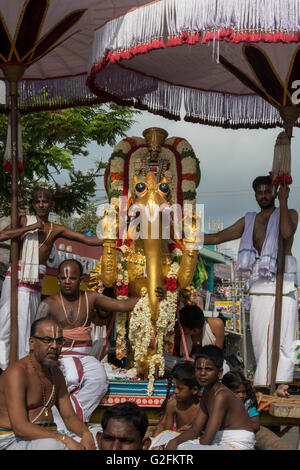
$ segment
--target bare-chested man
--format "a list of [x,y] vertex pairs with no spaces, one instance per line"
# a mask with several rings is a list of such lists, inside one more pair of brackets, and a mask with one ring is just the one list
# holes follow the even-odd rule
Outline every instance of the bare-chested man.
[[[278,233],[280,229],[283,240],[285,259],[285,270],[283,287],[280,353],[276,379],[277,383],[287,383],[293,381],[294,365],[293,356],[296,337],[297,315],[297,282],[296,275],[297,271],[296,260],[292,255],[292,247],[294,235],[298,225],[298,215],[296,211],[288,208],[289,187],[281,185],[277,195],[273,196],[271,180],[268,176],[257,177],[253,182],[256,200],[261,209],[259,213],[248,213],[231,226],[215,234],[205,234],[204,239],[204,244],[219,244],[242,237],[237,260],[237,271],[247,271],[251,273],[250,288],[250,326],[256,363],[256,369],[254,380],[254,386],[270,386],[270,372],[272,348],[273,326],[277,264]],[[275,208],[275,200],[277,196],[279,201],[279,208]],[[287,386],[279,385],[284,394]]]
[[[129,298],[125,300],[116,300],[92,291],[80,292],[80,286],[82,279],[82,264],[76,260],[66,260],[60,263],[58,280],[61,293],[50,296],[40,304],[36,318],[42,317],[49,313],[54,316],[62,328],[65,341],[61,361],[61,369],[64,375],[74,408],[77,414],[84,422],[88,422],[93,411],[99,404],[101,399],[106,393],[108,386],[105,370],[102,364],[93,356],[89,355],[92,347],[91,328],[91,320],[95,309],[101,316],[101,311],[110,312],[122,312],[131,311],[139,298]],[[56,425],[61,429],[62,423],[54,412]]]
[[[44,188],[38,188],[33,195],[33,206],[36,216],[20,216],[20,228],[14,229],[7,227],[0,232],[0,242],[17,237],[20,239],[19,248],[18,296],[18,323],[19,327],[18,356],[20,359],[29,353],[28,343],[30,328],[40,302],[41,294],[41,282],[46,269],[45,265],[56,239],[61,237],[94,246],[102,245],[102,241],[97,237],[88,237],[63,226],[49,222],[48,218],[49,214],[54,208],[54,203],[51,191]],[[10,279],[11,273],[9,267],[2,289],[0,304],[0,368],[5,369],[9,363],[10,341]]]
[[205,387],[200,402],[200,406],[196,415],[189,429],[184,431],[180,434],[176,433],[166,432],[153,439],[151,449],[156,448],[158,445],[167,444],[166,450],[210,450],[216,449],[221,450],[250,450],[254,448],[255,436],[249,416],[241,400],[230,390],[220,382],[223,372],[222,368],[224,357],[221,349],[213,345],[208,345],[201,348],[195,359],[195,376],[200,387]]
[[[49,316],[33,323],[29,340],[30,348],[29,355],[9,366],[0,377],[0,449],[15,450],[95,450],[95,442],[87,427],[76,415],[71,404],[63,375],[58,366],[58,360],[63,342],[62,330],[54,319]],[[69,432],[64,434],[58,432],[53,421],[51,407],[55,404],[59,410]]]

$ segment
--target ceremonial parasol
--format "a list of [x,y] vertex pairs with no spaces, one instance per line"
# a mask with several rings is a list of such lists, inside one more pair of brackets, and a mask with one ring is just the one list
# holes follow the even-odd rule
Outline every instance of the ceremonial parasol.
[[[96,29],[90,63],[87,84],[92,92],[103,99],[112,100],[119,104],[132,105],[170,119],[179,120],[183,108],[186,121],[233,129],[244,128],[268,128],[280,126],[285,129],[289,146],[293,126],[300,125],[300,18],[300,0],[156,0],[150,4],[136,9]],[[282,240],[279,236],[278,264],[272,361],[271,391],[274,390],[278,358],[284,257],[282,251]],[[278,148],[272,176],[273,184],[291,184],[290,169],[284,161],[282,166],[277,158]]]
[[[86,105],[104,101],[89,92],[85,84],[88,65],[88,58],[93,36],[94,29],[112,18],[125,13],[132,7],[148,3],[148,0],[5,0],[0,0],[0,78],[8,80],[10,97],[9,106],[0,106],[0,112],[11,112],[11,143],[12,185],[11,226],[15,229],[18,225],[18,151],[17,114],[19,108],[23,112],[53,109],[82,104]],[[13,239],[11,245],[11,327],[10,362],[16,361],[17,357],[18,331],[17,277],[18,257],[18,239]]]

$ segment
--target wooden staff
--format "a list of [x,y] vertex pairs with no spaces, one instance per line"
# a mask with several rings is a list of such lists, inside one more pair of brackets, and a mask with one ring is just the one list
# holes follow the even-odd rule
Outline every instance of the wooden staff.
[[[12,179],[11,212],[11,229],[17,229],[19,224],[18,209],[18,82],[24,72],[24,67],[9,65],[1,67],[5,76],[9,83],[9,90],[11,110],[11,147]],[[18,360],[18,268],[19,246],[19,239],[15,238],[11,240],[10,260],[11,264],[11,284],[10,301],[11,309],[10,316],[11,320],[10,331],[10,364]]]
[[280,232],[280,221],[279,224],[278,246],[277,263],[276,287],[275,296],[275,306],[274,310],[273,333],[272,351],[271,364],[271,370],[270,393],[274,394],[276,386],[276,378],[278,362],[279,358],[280,342],[281,318],[282,310],[282,302],[283,280],[285,261],[285,256],[283,246],[283,238]]
[[[281,318],[282,308],[282,295],[283,281],[285,262],[285,257],[283,247],[283,239],[280,232],[280,220],[279,223],[278,251],[277,260],[277,273],[276,280],[275,303],[273,330],[273,336],[271,364],[271,370],[270,393],[274,394],[276,386],[276,378],[278,362],[279,358],[280,342]],[[284,106],[279,111],[284,123],[284,128],[289,140],[290,145],[291,141],[293,125],[299,117],[300,110],[295,106]]]

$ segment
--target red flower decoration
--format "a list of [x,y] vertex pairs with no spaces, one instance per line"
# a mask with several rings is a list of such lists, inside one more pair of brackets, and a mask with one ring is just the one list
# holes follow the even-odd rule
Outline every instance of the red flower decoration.
[[175,278],[167,278],[166,281],[166,287],[167,291],[175,292],[177,289],[177,279]]
[[270,177],[273,185],[288,185],[292,184],[292,179],[291,175],[290,175],[283,173],[277,176],[277,177],[271,172],[269,172]]
[[117,295],[120,296],[128,296],[129,292],[128,285],[122,284],[122,285],[117,287]]

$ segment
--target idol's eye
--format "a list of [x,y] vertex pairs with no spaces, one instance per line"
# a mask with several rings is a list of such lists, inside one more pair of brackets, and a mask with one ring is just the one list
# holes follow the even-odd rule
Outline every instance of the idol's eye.
[[135,187],[135,191],[136,193],[140,193],[144,191],[147,188],[145,183],[142,182],[138,182],[140,183],[137,183]]
[[165,194],[168,194],[169,192],[169,187],[168,183],[161,183],[159,186],[159,190]]

